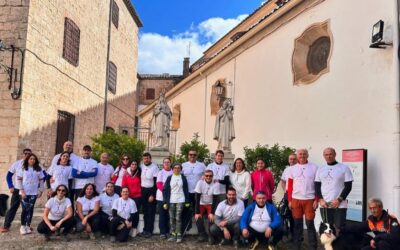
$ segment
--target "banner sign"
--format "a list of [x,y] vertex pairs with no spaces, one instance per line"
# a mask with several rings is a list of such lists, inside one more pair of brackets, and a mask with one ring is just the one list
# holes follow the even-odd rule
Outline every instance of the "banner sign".
[[366,190],[367,174],[366,168],[367,162],[367,149],[351,149],[347,150],[342,150],[342,162],[349,167],[353,175],[354,180],[352,184],[352,189],[350,193],[347,198],[348,202],[347,215],[347,220],[360,222],[366,220],[366,196],[367,188]]

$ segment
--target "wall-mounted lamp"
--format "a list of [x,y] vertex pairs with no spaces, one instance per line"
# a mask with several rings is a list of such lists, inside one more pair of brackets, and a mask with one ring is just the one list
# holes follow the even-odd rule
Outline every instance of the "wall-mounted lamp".
[[[216,91],[216,94],[219,99],[232,99],[224,96],[224,92],[226,89],[226,87],[220,82],[222,81],[218,81],[216,85],[214,86]],[[229,82],[225,83],[225,85],[230,86],[234,85],[233,84],[230,80]]]
[[389,46],[392,46],[392,42],[387,42],[383,40],[384,30],[384,22],[381,20],[380,20],[375,24],[373,25],[372,34],[371,45],[368,47],[373,48],[385,48]]
[[[12,45],[9,47],[6,46],[0,38],[0,52],[4,53],[9,52],[11,52],[11,59],[10,66],[0,63],[0,70],[3,70],[8,76],[9,84],[8,88],[10,91],[12,99],[16,100],[17,99],[21,96],[22,89],[23,73],[24,60],[25,54],[25,50],[14,46]],[[18,72],[18,66],[17,68],[15,64],[16,54],[18,51],[21,55],[20,72]],[[18,80],[19,77],[19,82]]]

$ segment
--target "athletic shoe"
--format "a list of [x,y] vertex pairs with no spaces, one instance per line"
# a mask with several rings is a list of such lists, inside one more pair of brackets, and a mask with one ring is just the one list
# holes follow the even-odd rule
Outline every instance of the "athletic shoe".
[[2,227],[1,229],[0,227],[0,233],[5,233],[9,232],[9,228]]
[[182,241],[182,235],[180,234],[178,234],[176,240],[177,243],[181,243]]
[[259,243],[258,239],[254,239],[256,240],[250,245],[249,249],[251,250],[255,250],[259,244]]
[[89,232],[89,237],[91,240],[95,240],[96,238],[96,237],[92,231],[90,234]]
[[130,232],[130,236],[133,238],[135,238],[137,236],[138,232],[137,233],[137,228],[133,228]]
[[202,234],[203,235],[199,235],[197,239],[198,244],[199,243],[204,242],[207,240],[206,236]]
[[167,239],[167,235],[165,234],[160,234],[160,239],[164,240]]
[[238,240],[234,240],[233,243],[234,248],[237,249],[239,248],[239,244]]
[[112,243],[116,242],[116,237],[114,236],[110,236],[110,240]]
[[26,235],[27,234],[26,229],[26,227],[25,226],[21,226],[20,229],[20,234],[22,235]]
[[175,233],[171,233],[171,235],[168,239],[167,241],[169,242],[173,242],[177,240],[176,234]]
[[31,234],[32,232],[32,228],[31,230],[30,226],[26,226],[25,229],[25,230],[27,234]]

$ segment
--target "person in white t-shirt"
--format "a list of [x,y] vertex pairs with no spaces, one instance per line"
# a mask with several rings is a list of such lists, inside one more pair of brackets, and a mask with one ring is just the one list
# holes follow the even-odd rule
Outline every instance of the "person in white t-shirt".
[[315,212],[318,206],[318,202],[316,196],[314,182],[318,166],[312,163],[308,162],[308,151],[305,149],[298,149],[296,152],[298,163],[290,168],[288,180],[288,196],[289,206],[292,210],[292,215],[294,219],[294,234],[293,243],[297,249],[300,249],[303,236],[303,217],[305,217],[306,227],[307,225],[308,243],[309,249],[317,249],[317,242],[315,226],[314,224]]
[[136,213],[138,212],[135,202],[129,198],[129,187],[123,187],[121,191],[121,197],[117,199],[113,202],[112,211],[112,217],[110,229],[111,241],[114,242],[116,241],[123,242],[127,241],[129,237],[129,233],[132,227],[132,222]]
[[325,158],[326,164],[318,169],[315,179],[315,187],[317,196],[319,200],[321,216],[324,222],[335,226],[337,233],[344,225],[346,220],[347,206],[347,201],[346,199],[352,188],[353,176],[349,167],[336,161],[336,153],[335,149],[328,147],[323,152],[323,157]]
[[60,183],[55,189],[50,198],[45,205],[45,209],[42,218],[43,218],[42,222],[38,225],[37,230],[40,234],[44,234],[46,240],[49,240],[52,233],[60,232],[61,229],[63,229],[62,235],[65,236],[69,233],[73,226],[73,211],[71,202],[68,196],[68,189],[66,185]]
[[30,227],[33,215],[34,207],[37,198],[40,198],[43,192],[44,186],[44,181],[45,177],[43,172],[39,164],[39,160],[35,154],[29,154],[25,159],[22,168],[18,169],[17,174],[17,182],[19,182],[20,190],[22,211],[21,216],[21,224],[20,231],[21,235],[29,234],[32,233]]
[[217,242],[222,238],[220,245],[227,245],[232,240],[235,248],[238,248],[238,243],[240,236],[240,227],[239,223],[243,213],[245,209],[243,201],[236,198],[236,190],[232,187],[228,187],[226,195],[227,199],[219,203],[215,211],[214,224],[211,225],[210,230],[211,239],[209,243],[211,246]]
[[[47,171],[47,189],[48,187],[47,195],[49,198],[53,194],[57,187],[62,184],[68,187],[69,190],[71,190],[72,184],[72,167],[70,161],[70,154],[68,151],[64,151],[66,152],[61,153],[56,165],[51,166]],[[74,197],[70,197],[68,198],[72,198]]]
[[157,180],[157,189],[156,198],[158,207],[159,215],[159,222],[160,238],[162,239],[166,239],[169,232],[169,214],[167,210],[163,209],[164,202],[163,201],[163,194],[162,194],[164,187],[165,181],[166,183],[167,178],[173,174],[173,172],[171,168],[171,162],[170,158],[164,158],[163,163],[163,169],[158,173]]
[[105,190],[106,191],[99,195],[100,203],[100,210],[99,215],[100,213],[101,227],[101,232],[105,235],[109,234],[110,224],[112,217],[112,210],[113,202],[120,197],[119,196],[119,195],[114,192],[114,186],[115,184],[113,182],[109,181],[106,185]]
[[[290,167],[296,164],[297,164],[297,157],[295,153],[291,153],[288,158],[288,162],[289,164],[284,170],[281,176],[281,181],[280,183],[283,190],[285,194],[287,194],[288,182],[288,178]],[[286,198],[287,200],[287,197]]]
[[247,171],[244,160],[242,158],[238,158],[234,160],[232,171],[229,171],[229,178],[231,186],[235,188],[237,192],[237,197],[243,201],[246,207],[248,202],[248,201],[251,196],[252,192],[251,177],[249,172]]
[[94,177],[96,177],[98,172],[98,168],[97,163],[94,159],[91,158],[92,149],[90,145],[85,145],[83,148],[83,154],[73,166],[72,171],[72,175],[74,179],[73,188],[75,201],[79,196],[83,187],[87,184],[90,183],[94,184]]
[[125,175],[128,175],[127,171],[129,167],[130,159],[130,158],[127,154],[123,154],[120,159],[120,161],[113,174],[112,179],[112,180],[115,184],[115,192],[119,195],[120,195],[122,187],[122,181]]
[[97,166],[98,166],[98,172],[95,178],[94,179],[94,183],[99,193],[101,193],[105,191],[106,183],[110,182],[112,176],[114,172],[114,170],[113,166],[109,164],[109,157],[108,153],[104,152],[100,155],[100,161]]
[[194,214],[195,200],[195,192],[194,190],[198,181],[201,179],[206,168],[205,163],[197,161],[198,156],[198,152],[194,149],[190,149],[187,156],[188,161],[182,164],[183,169],[182,170],[182,174],[187,178],[189,191],[189,195],[190,207],[184,209],[182,214],[183,220],[182,228],[187,228],[187,232],[191,229],[192,225],[192,219]]
[[75,217],[76,223],[76,231],[79,233],[85,231],[85,233],[89,235],[90,239],[96,239],[95,233],[99,232],[101,223],[100,218],[99,212],[100,208],[100,200],[99,195],[95,188],[94,184],[88,182],[83,188],[76,202],[76,213]]
[[223,163],[224,156],[224,152],[221,150],[217,150],[215,154],[215,160],[214,162],[209,164],[206,169],[208,170],[209,169],[213,171],[213,175],[214,177],[213,181],[216,183],[217,200],[218,203],[226,199],[226,186],[230,184],[229,179],[229,167],[227,164]]
[[158,171],[159,173],[159,168],[156,163],[152,163],[151,153],[145,152],[143,155],[143,161],[140,166],[141,170],[142,203],[141,203],[143,214],[144,225],[142,235],[143,237],[147,238],[151,237],[154,229],[154,225],[156,209],[156,196],[157,186],[156,186]]
[[248,240],[251,244],[250,249],[256,249],[259,244],[264,245],[270,244],[273,248],[279,242],[282,237],[282,232],[280,229],[281,223],[281,219],[280,215],[275,206],[271,203],[267,202],[267,198],[265,192],[259,191],[256,195],[256,199],[253,203],[248,206],[244,212],[240,222],[240,227],[243,237]]
[[[65,141],[63,145],[63,152],[69,152],[70,154],[70,165],[73,166],[75,165],[80,157],[74,153],[73,152],[73,143],[70,141]],[[56,166],[61,154],[60,152],[59,154],[55,155],[52,160],[51,163],[50,167],[55,166]]]
[[204,180],[199,180],[195,188],[195,216],[196,224],[198,231],[199,235],[197,241],[201,242],[205,241],[207,236],[211,242],[209,231],[210,226],[214,221],[214,215],[216,207],[218,204],[216,201],[216,191],[215,187],[216,185],[213,181],[213,174],[212,170],[205,170],[204,175]]
[[[0,233],[5,233],[9,232],[12,222],[14,219],[21,202],[21,198],[19,193],[20,189],[18,183],[15,179],[16,174],[18,169],[22,168],[23,163],[25,158],[32,153],[32,149],[26,148],[22,151],[21,159],[14,162],[7,172],[7,174],[6,178],[9,191],[12,195],[10,204],[10,208],[7,211],[5,217],[4,224],[2,228],[0,228]],[[14,182],[13,179],[13,175],[14,177]]]

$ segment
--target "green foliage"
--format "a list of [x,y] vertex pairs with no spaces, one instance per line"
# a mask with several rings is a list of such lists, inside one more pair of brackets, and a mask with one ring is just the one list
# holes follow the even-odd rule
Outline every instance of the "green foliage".
[[101,153],[106,152],[109,154],[109,161],[112,166],[116,167],[120,161],[120,157],[124,154],[126,154],[132,159],[140,162],[143,153],[145,149],[145,144],[134,137],[129,135],[121,134],[109,131],[109,132],[99,134],[91,137],[93,143],[92,146],[93,149],[92,156],[95,160],[100,161],[100,157]]
[[256,148],[250,148],[246,146],[244,149],[245,156],[246,166],[248,170],[254,170],[256,167],[256,163],[257,159],[262,159],[266,163],[266,167],[270,169],[273,175],[275,183],[275,190],[280,180],[281,175],[285,168],[288,164],[288,157],[290,154],[295,152],[295,149],[277,144],[271,147],[268,145],[263,145],[257,144]]
[[180,150],[180,154],[174,155],[172,155],[172,162],[182,163],[186,161],[188,161],[188,154],[191,149],[197,150],[198,156],[197,158],[199,162],[200,161],[205,162],[210,161],[210,152],[206,144],[202,143],[199,139],[199,137],[198,133],[194,133],[192,140],[189,142],[185,142],[181,145]]

